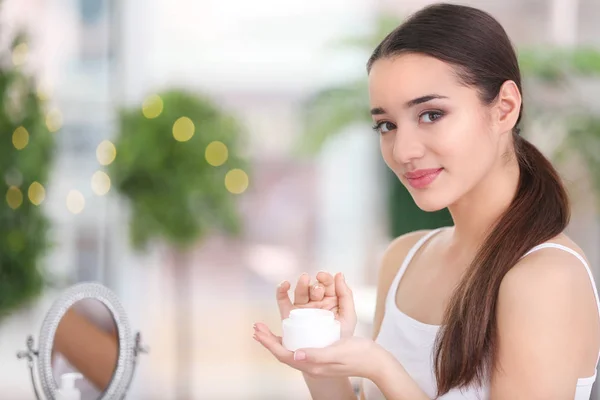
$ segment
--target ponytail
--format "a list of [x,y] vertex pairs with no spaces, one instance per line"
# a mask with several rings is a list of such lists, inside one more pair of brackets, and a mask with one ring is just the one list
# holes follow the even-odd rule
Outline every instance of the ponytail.
[[491,229],[450,301],[444,317],[443,327],[436,340],[435,361],[435,371],[438,387],[438,397],[455,387],[466,387],[474,381],[481,385],[489,378],[497,349],[497,336],[496,306],[501,282],[505,275],[529,249],[556,236],[566,228],[570,218],[568,197],[557,172],[545,156],[532,144],[518,134],[517,129],[513,135],[515,151],[520,171],[519,183],[515,197],[508,208]]

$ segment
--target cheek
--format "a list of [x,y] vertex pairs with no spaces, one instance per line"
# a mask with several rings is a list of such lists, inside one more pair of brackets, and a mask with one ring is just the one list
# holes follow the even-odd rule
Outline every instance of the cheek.
[[398,165],[395,161],[393,155],[393,141],[390,141],[386,136],[380,136],[380,148],[382,157],[385,162],[389,168],[393,170],[397,169]]
[[470,127],[469,131],[461,135],[457,135],[450,143],[447,143],[446,154],[451,155],[447,160],[447,167],[450,173],[460,177],[468,185],[473,184],[489,171],[495,161],[496,148],[487,132],[488,126],[479,125]]
[[436,139],[434,145],[437,153],[460,163],[467,163],[481,156],[485,157],[489,154],[490,148],[493,144],[490,139],[488,123],[484,117],[478,110],[472,109],[467,112],[462,112],[442,127],[440,132],[436,132]]

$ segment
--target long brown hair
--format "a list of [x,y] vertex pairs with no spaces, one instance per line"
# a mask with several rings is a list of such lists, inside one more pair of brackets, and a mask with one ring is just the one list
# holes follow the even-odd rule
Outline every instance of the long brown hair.
[[[517,192],[509,207],[492,227],[450,300],[444,316],[442,328],[437,337],[434,357],[438,397],[455,388],[464,388],[473,384],[480,385],[489,379],[497,348],[496,304],[501,282],[504,276],[530,248],[554,237],[565,229],[570,219],[568,196],[555,169],[539,150],[520,135],[519,126],[523,109],[521,105],[520,115],[513,131],[514,147],[520,171]],[[406,52],[429,55],[454,66],[462,83],[478,90],[483,103],[489,105],[495,100],[503,83],[508,80],[514,81],[521,92],[521,77],[516,55],[510,40],[501,25],[487,13],[471,7],[446,4],[437,4],[422,9],[389,34],[375,49],[367,64],[367,71],[379,58],[392,57]]]

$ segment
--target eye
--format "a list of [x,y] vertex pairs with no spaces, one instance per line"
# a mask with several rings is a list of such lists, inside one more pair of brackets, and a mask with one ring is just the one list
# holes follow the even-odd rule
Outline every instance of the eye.
[[443,112],[439,111],[429,111],[422,113],[419,117],[420,122],[422,122],[428,124],[432,123],[441,118],[444,114]]
[[395,129],[396,129],[395,125],[388,121],[381,121],[377,123],[371,128],[375,131],[381,134],[383,134],[391,131]]

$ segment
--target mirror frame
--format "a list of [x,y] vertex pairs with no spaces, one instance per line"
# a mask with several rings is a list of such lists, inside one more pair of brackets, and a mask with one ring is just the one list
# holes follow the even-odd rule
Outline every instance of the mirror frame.
[[101,284],[93,282],[84,282],[73,286],[64,291],[52,305],[47,314],[42,324],[40,334],[37,366],[42,388],[44,393],[48,399],[55,399],[59,388],[55,380],[52,367],[52,351],[55,333],[62,318],[70,307],[80,300],[92,298],[103,303],[111,313],[117,327],[119,346],[117,364],[110,383],[98,400],[120,399],[124,397],[128,389],[133,373],[136,347],[127,316],[116,295],[110,290]]

